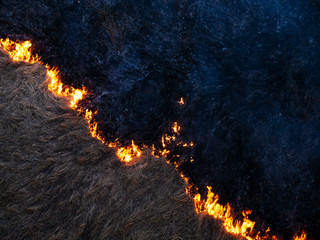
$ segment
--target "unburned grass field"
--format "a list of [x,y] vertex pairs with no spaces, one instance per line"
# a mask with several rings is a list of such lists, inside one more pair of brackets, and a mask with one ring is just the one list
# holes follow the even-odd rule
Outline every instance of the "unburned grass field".
[[91,137],[86,121],[68,107],[66,99],[58,98],[47,90],[47,78],[45,68],[41,65],[12,62],[8,56],[0,50],[0,200],[0,239],[152,239],[232,239],[232,237],[224,232],[220,222],[216,222],[205,215],[197,215],[194,210],[193,201],[184,191],[185,186],[173,166],[167,165],[164,159],[154,158],[146,151],[141,158],[129,165],[121,164],[115,153],[97,140]]

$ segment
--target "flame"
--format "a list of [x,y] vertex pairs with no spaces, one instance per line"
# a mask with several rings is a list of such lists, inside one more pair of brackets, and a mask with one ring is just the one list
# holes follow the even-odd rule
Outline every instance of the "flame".
[[255,222],[251,221],[248,217],[251,213],[250,209],[242,212],[243,216],[243,220],[235,220],[231,215],[231,208],[229,204],[223,205],[218,203],[219,199],[218,195],[213,193],[211,187],[207,187],[208,191],[206,200],[202,200],[201,196],[198,192],[194,197],[195,208],[197,213],[201,212],[205,212],[214,218],[223,220],[223,225],[226,231],[233,234],[240,235],[248,240],[257,239],[250,236],[255,226]]
[[34,63],[39,61],[38,56],[33,56],[30,49],[31,49],[32,45],[30,41],[26,41],[21,43],[22,44],[16,44],[16,42],[12,41],[8,38],[4,40],[2,39],[0,39],[0,44],[3,49],[8,53],[13,61],[24,61],[30,63]]
[[[47,70],[47,74],[51,80],[49,84],[48,85],[48,90],[56,94],[56,95],[65,96],[70,98],[70,106],[73,110],[78,108],[78,103],[86,96],[88,92],[85,88],[80,89],[76,89],[70,86],[64,86],[59,76],[59,70],[56,68],[50,68],[49,65],[45,65],[45,66]],[[78,110],[79,112],[82,110]]]
[[293,240],[307,240],[307,237],[305,232],[303,230],[300,236],[296,235],[294,236]]
[[178,100],[178,104],[183,105],[185,104],[184,98],[181,97],[179,101]]
[[105,141],[100,137],[100,136],[97,131],[98,123],[94,121],[93,116],[97,114],[97,111],[93,113],[91,110],[86,109],[85,113],[85,117],[87,120],[92,137],[97,138],[103,142]]
[[47,70],[47,74],[51,80],[48,85],[48,89],[52,92],[58,95],[62,95],[70,97],[70,107],[74,109],[78,107],[77,105],[79,101],[83,99],[87,92],[84,88],[82,89],[76,89],[72,87],[68,86],[68,87],[64,86],[59,77],[59,70],[56,68],[50,68],[49,65],[44,65],[38,56],[38,55],[33,56],[31,51],[32,43],[29,41],[18,43],[11,40],[8,38],[4,40],[0,39],[0,44],[4,50],[6,50],[14,62],[15,61],[23,61],[29,63],[38,63],[45,66]]
[[[33,55],[31,50],[32,44],[29,40],[21,43],[15,42],[8,38],[6,39],[0,39],[0,45],[10,56],[13,61],[23,61],[29,63],[38,63],[44,66],[47,70],[50,81],[48,85],[48,90],[57,95],[67,97],[70,101],[69,106],[84,116],[88,123],[89,129],[92,136],[111,148],[117,148],[117,156],[123,161],[127,163],[141,156],[142,152],[140,148],[132,142],[130,146],[124,147],[120,147],[118,140],[111,142],[107,142],[103,136],[98,130],[98,122],[95,121],[94,116],[98,113],[90,110],[79,107],[79,102],[85,98],[88,92],[85,88],[78,89],[63,84],[59,75],[59,69],[45,65],[37,55]],[[191,191],[194,187],[187,177],[180,173],[180,177],[187,183],[186,193],[193,197],[196,213],[204,212],[216,219],[221,219],[224,227],[227,232],[243,237],[248,240],[264,240],[268,239],[277,240],[277,237],[269,235],[270,229],[269,227],[262,236],[260,231],[254,235],[254,230],[255,222],[249,219],[250,210],[242,211],[242,219],[237,220],[232,217],[232,210],[229,204],[224,205],[220,204],[218,195],[212,192],[212,187],[207,186],[208,192],[205,199],[198,193],[194,195]],[[180,135],[181,127],[175,121],[172,128],[174,135],[165,134],[162,138],[162,144],[163,150],[156,150],[153,145],[152,150],[153,156],[166,156],[171,151],[165,148],[172,144],[181,145],[184,147],[193,147],[193,142],[187,143],[177,142],[176,135]],[[303,230],[301,235],[295,235],[293,240],[307,240],[306,234]],[[181,97],[179,104],[184,105],[185,101]],[[175,162],[176,169],[179,164]],[[191,162],[194,160],[191,156]]]
[[58,78],[59,70],[56,68],[49,69],[46,65],[47,70],[47,74],[51,80],[48,86],[49,91],[53,92],[58,95],[62,95],[63,89],[63,84],[61,82],[59,76]]
[[120,159],[121,160],[128,163],[129,161],[130,163],[133,159],[134,158],[140,157],[142,152],[141,151],[138,147],[139,146],[135,145],[133,140],[132,139],[132,144],[130,146],[124,147],[119,148],[117,152],[117,155]]
[[179,134],[179,133],[181,129],[181,128],[176,121],[175,123],[174,121],[174,124],[172,128],[174,132],[175,133]]

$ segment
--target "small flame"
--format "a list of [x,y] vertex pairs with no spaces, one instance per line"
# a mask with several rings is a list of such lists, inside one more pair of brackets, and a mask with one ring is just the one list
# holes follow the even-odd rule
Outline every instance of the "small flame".
[[130,162],[134,159],[132,158],[137,158],[142,155],[140,154],[142,153],[138,146],[134,144],[134,141],[132,141],[132,144],[130,146],[124,147],[119,148],[117,152],[117,155],[120,159],[121,160],[128,163],[129,162]]
[[181,97],[179,101],[177,102],[181,105],[184,105],[185,103],[184,98]]
[[70,86],[64,86],[59,77],[59,70],[56,68],[51,68],[47,65],[45,66],[47,69],[47,73],[51,80],[49,84],[48,85],[48,90],[58,95],[62,95],[71,98],[70,102],[70,106],[73,110],[78,108],[78,104],[87,94],[87,90],[84,88],[80,89],[76,89]]
[[252,232],[256,222],[251,221],[248,217],[251,213],[250,209],[242,212],[243,216],[243,220],[235,220],[231,215],[231,208],[229,204],[225,206],[217,202],[220,200],[218,195],[213,193],[211,187],[207,187],[208,191],[206,200],[202,200],[199,193],[194,196],[195,208],[197,213],[201,212],[205,212],[214,218],[223,220],[223,225],[227,232],[242,236],[249,240],[256,239],[249,236]]
[[303,230],[300,236],[296,235],[293,240],[307,240],[307,237],[305,232]]
[[[72,87],[68,86],[64,87],[59,77],[59,70],[56,68],[50,68],[49,65],[45,65],[47,70],[47,74],[51,80],[48,85],[48,89],[52,92],[58,95],[63,95],[70,98],[70,108],[77,109],[79,101],[83,99],[87,92],[84,88],[82,89],[76,89]],[[23,61],[29,63],[38,63],[44,65],[41,61],[38,55],[33,56],[31,51],[32,43],[29,41],[18,43],[11,40],[8,38],[4,40],[2,38],[0,41],[2,48],[7,51],[13,61]]]
[[174,121],[174,124],[172,128],[172,129],[174,132],[175,133],[179,134],[180,130],[181,130],[181,128],[176,121],[175,123]]
[[49,91],[53,92],[58,95],[62,95],[63,91],[63,84],[61,82],[59,76],[58,78],[59,70],[56,68],[51,68],[51,69],[47,66],[46,65],[47,70],[47,74],[51,80],[48,86]]

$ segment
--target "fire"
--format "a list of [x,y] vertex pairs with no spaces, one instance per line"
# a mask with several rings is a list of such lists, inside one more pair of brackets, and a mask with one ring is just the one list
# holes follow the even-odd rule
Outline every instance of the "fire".
[[100,140],[103,142],[105,141],[102,138],[100,139],[100,135],[97,133],[97,129],[98,125],[97,122],[94,121],[93,117],[96,113],[97,115],[97,111],[93,113],[91,110],[86,109],[85,113],[85,117],[87,120],[92,137],[97,138]]
[[30,63],[34,63],[39,61],[38,56],[33,56],[30,49],[31,49],[32,45],[30,41],[26,41],[21,43],[22,44],[16,44],[16,42],[12,41],[8,38],[6,40],[0,39],[0,44],[3,49],[7,52],[14,61],[24,61]]
[[60,80],[59,76],[58,78],[59,70],[56,68],[49,69],[46,65],[47,70],[47,74],[51,80],[49,84],[48,85],[48,89],[52,92],[56,93],[58,95],[62,95],[63,89],[63,85],[60,81]]
[[138,147],[138,146],[134,144],[134,141],[132,141],[132,144],[130,146],[124,147],[119,148],[117,152],[117,155],[120,159],[121,160],[128,163],[129,161],[130,163],[133,159],[134,158],[140,157],[142,152],[141,151]]
[[40,59],[37,55],[33,56],[31,50],[32,44],[29,40],[21,43],[16,43],[8,38],[5,40],[1,39],[0,42],[3,49],[7,51],[13,61],[23,61],[29,63],[38,63],[45,66],[47,70],[48,75],[51,80],[48,85],[48,89],[52,92],[58,95],[63,95],[70,98],[70,107],[74,109],[78,107],[77,105],[79,101],[83,99],[87,92],[84,88],[82,89],[76,89],[72,87],[68,86],[68,87],[64,86],[59,77],[59,70],[56,68],[52,68],[48,65],[44,65]]
[[293,239],[294,240],[307,240],[306,234],[303,230],[300,236],[296,235]]
[[74,109],[75,109],[79,106],[77,105],[80,100],[82,100],[87,93],[85,89],[86,88],[81,88],[83,89],[75,89],[69,94],[72,96],[72,100],[70,102],[70,107]]
[[178,104],[183,105],[185,104],[184,98],[181,97],[179,101],[178,100]]
[[255,226],[255,222],[251,221],[248,217],[251,213],[251,211],[242,211],[243,216],[243,220],[235,220],[231,215],[231,208],[229,204],[225,206],[217,202],[220,200],[218,195],[213,193],[211,187],[207,187],[208,191],[206,200],[202,200],[199,193],[194,196],[195,209],[197,213],[201,212],[205,212],[214,218],[223,220],[223,225],[226,231],[233,234],[240,235],[248,240],[257,239],[250,236]]
[[[10,56],[13,61],[23,61],[29,63],[38,63],[42,65],[46,68],[50,81],[48,85],[48,90],[57,95],[67,97],[70,101],[68,106],[84,116],[88,123],[89,129],[92,136],[111,148],[117,148],[117,156],[123,161],[127,163],[141,156],[142,152],[140,148],[132,141],[131,145],[126,147],[120,147],[118,140],[111,142],[107,142],[103,136],[98,130],[98,122],[95,121],[94,117],[98,112],[80,108],[78,103],[85,98],[88,93],[87,88],[76,89],[71,86],[67,86],[62,83],[60,78],[58,69],[44,64],[37,55],[33,55],[31,51],[32,43],[29,41],[18,43],[8,39],[0,39],[0,45]],[[184,175],[180,172],[180,176],[187,184],[186,190],[187,194],[193,196],[196,213],[204,212],[216,219],[222,220],[225,230],[230,233],[243,237],[248,240],[264,240],[268,239],[277,240],[277,237],[269,235],[270,229],[268,228],[262,236],[260,232],[253,234],[254,230],[255,222],[249,219],[250,210],[242,212],[242,219],[237,220],[232,217],[232,210],[229,204],[224,205],[220,204],[218,195],[212,192],[212,188],[208,186],[208,192],[205,199],[199,194],[193,195],[190,190],[194,187]],[[182,128],[175,121],[172,128],[173,135],[165,134],[162,138],[162,144],[163,150],[157,150],[153,145],[152,150],[153,155],[158,156],[165,156],[171,152],[165,147],[172,144],[176,146],[181,145],[184,147],[194,147],[193,142],[187,143],[176,142],[178,136]],[[307,240],[306,234],[303,230],[301,235],[295,235],[293,240]],[[184,106],[185,100],[181,98],[179,104]],[[175,163],[176,169],[179,165]],[[191,162],[194,160],[191,156]]]
[[70,106],[73,110],[78,108],[78,104],[87,94],[87,90],[84,88],[80,89],[76,89],[70,86],[64,86],[59,77],[59,70],[56,68],[51,68],[47,65],[45,65],[45,66],[47,70],[47,74],[51,80],[49,84],[48,85],[48,90],[56,94],[57,95],[62,95],[70,98]]

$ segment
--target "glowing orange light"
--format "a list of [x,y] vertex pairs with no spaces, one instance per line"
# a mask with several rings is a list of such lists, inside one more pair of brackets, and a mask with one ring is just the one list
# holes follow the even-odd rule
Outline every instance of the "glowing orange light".
[[34,63],[39,61],[37,60],[39,60],[37,55],[35,56],[32,55],[31,50],[32,45],[30,41],[26,41],[21,43],[22,44],[18,44],[8,38],[6,39],[0,39],[0,42],[3,49],[7,51],[13,61],[22,61],[30,63]]
[[175,123],[174,121],[174,124],[172,128],[174,132],[175,133],[179,133],[181,129],[181,128],[176,121]]
[[141,156],[142,152],[141,151],[138,147],[138,146],[134,144],[134,141],[132,141],[132,144],[130,146],[124,147],[119,148],[117,152],[117,155],[120,159],[121,160],[125,162],[129,162],[133,160],[133,158],[137,158],[137,157]]
[[251,211],[243,211],[243,220],[235,220],[231,215],[231,208],[229,204],[225,206],[219,203],[218,204],[219,199],[218,195],[213,193],[211,187],[207,187],[208,191],[206,200],[202,200],[201,196],[199,193],[194,196],[194,199],[196,212],[205,212],[214,218],[223,220],[223,225],[227,232],[232,233],[236,235],[240,235],[245,238],[249,240],[258,239],[258,237],[250,237],[250,233],[251,235],[255,225],[255,222],[251,221],[248,217],[251,213]]
[[185,103],[184,98],[181,97],[179,101],[177,102],[181,105],[184,105]]
[[300,236],[296,235],[293,240],[307,240],[307,237],[305,232],[303,230]]

